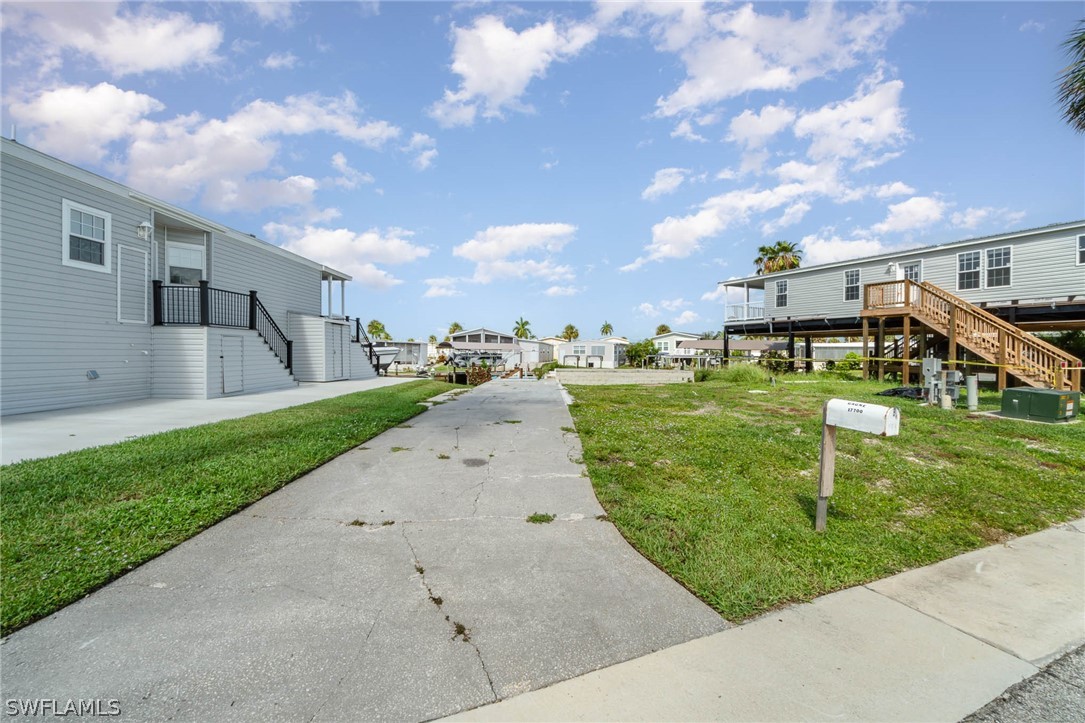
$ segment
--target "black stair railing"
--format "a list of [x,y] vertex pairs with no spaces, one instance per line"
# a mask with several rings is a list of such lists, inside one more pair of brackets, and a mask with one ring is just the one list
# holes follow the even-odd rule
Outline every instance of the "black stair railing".
[[355,336],[354,340],[358,342],[363,348],[371,365],[376,366],[376,355],[373,345],[362,326],[360,318],[355,318]]
[[254,311],[251,315],[252,321],[252,326],[267,342],[272,350],[285,364],[287,370],[292,370],[292,354],[293,342],[286,337],[258,298],[255,291],[251,291],[250,294]]

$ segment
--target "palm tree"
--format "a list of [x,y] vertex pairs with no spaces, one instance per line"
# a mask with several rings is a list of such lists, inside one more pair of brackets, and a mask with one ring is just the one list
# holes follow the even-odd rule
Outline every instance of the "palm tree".
[[514,336],[519,339],[527,339],[531,338],[530,322],[526,320],[521,316],[514,324]]
[[776,242],[773,246],[761,246],[758,250],[758,257],[754,260],[757,267],[757,274],[766,274],[800,267],[801,253],[796,244],[781,240]]
[[610,321],[605,321],[600,330],[601,335],[605,337],[613,334],[613,326],[608,322]]
[[367,333],[372,339],[385,340],[390,340],[392,337],[387,331],[384,325],[379,320],[373,319],[367,325]]
[[656,329],[656,336],[671,333],[671,328],[666,324],[659,324]]
[[571,324],[567,324],[564,328],[561,337],[568,341],[572,341],[579,338],[579,332],[575,326]]
[[436,335],[431,334],[428,339],[429,343],[437,343],[437,339]]
[[1076,131],[1085,133],[1085,21],[1080,21],[1075,29],[1064,43],[1071,60],[1060,77],[1058,100],[1063,112],[1063,117]]
[[463,331],[462,325],[458,322],[455,321],[450,324],[449,328],[448,333],[445,337],[444,341],[449,341],[451,336],[452,335],[458,332]]

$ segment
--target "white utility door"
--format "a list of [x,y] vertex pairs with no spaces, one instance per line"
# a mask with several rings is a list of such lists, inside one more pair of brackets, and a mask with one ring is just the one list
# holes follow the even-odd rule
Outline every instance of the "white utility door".
[[244,387],[243,380],[243,338],[239,336],[222,336],[221,341],[221,357],[222,394],[228,394],[242,392]]
[[347,343],[349,342],[348,336],[349,332],[347,326],[337,324],[332,326],[332,352],[333,356],[332,373],[334,379],[344,379],[346,376],[344,371],[345,363],[345,357],[348,351]]

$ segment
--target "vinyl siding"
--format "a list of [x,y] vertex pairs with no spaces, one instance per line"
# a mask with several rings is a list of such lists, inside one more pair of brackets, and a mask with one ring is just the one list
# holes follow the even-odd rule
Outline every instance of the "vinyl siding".
[[326,381],[324,373],[325,368],[324,319],[314,316],[290,313],[287,317],[287,327],[283,330],[293,342],[293,351],[292,356],[294,376],[300,381],[311,382]]
[[207,327],[160,326],[153,328],[153,385],[152,396],[159,398],[208,398],[207,342]]
[[212,274],[209,284],[216,288],[245,293],[255,289],[262,303],[274,320],[286,334],[287,312],[320,316],[321,284],[320,271],[301,262],[275,253],[270,247],[266,252],[225,235],[214,233],[212,241]]
[[[256,331],[223,328],[207,327],[207,348],[214,352],[207,355],[207,374],[208,384],[207,398],[230,396],[291,388],[297,386],[297,381]],[[222,391],[222,362],[219,351],[222,347],[223,336],[241,336],[243,340],[243,389],[235,394],[224,395]]]
[[[887,268],[891,260],[902,263],[922,260],[922,280],[940,287],[974,304],[1029,303],[1085,296],[1085,266],[1076,265],[1077,238],[1083,229],[1075,228],[1018,238],[1007,238],[974,244],[962,244],[939,249],[919,249],[879,260],[839,265],[823,269],[814,267],[796,272],[770,275],[765,281],[765,313],[768,320],[794,318],[858,316],[863,306],[862,296],[857,301],[844,301],[844,271],[854,269],[861,270],[861,285],[894,280],[897,274]],[[1011,286],[984,288],[987,272],[982,268],[980,289],[957,290],[957,254],[966,251],[979,251],[985,264],[987,249],[1012,247]],[[788,280],[788,306],[776,308],[775,282],[778,278]]]
[[369,361],[361,344],[352,341],[349,345],[348,359],[349,365],[349,378],[353,380],[362,380],[374,378],[378,376],[376,371],[373,366]]
[[[118,322],[118,251],[121,245],[149,253],[149,244],[136,236],[136,226],[150,217],[147,207],[5,153],[0,171],[0,304],[4,312],[0,328],[0,414],[11,414],[138,399],[151,396],[151,340],[149,324]],[[63,265],[62,203],[64,199],[111,214],[111,273],[104,273]],[[131,309],[138,304],[134,295],[126,300]],[[88,370],[97,371],[99,379],[87,379]]]

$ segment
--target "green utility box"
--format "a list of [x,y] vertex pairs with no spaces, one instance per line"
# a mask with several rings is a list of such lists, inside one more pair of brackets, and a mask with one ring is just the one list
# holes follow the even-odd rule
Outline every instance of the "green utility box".
[[1003,390],[1001,412],[1006,417],[1055,423],[1072,421],[1079,413],[1081,398],[1080,392],[1075,392],[1023,387]]

